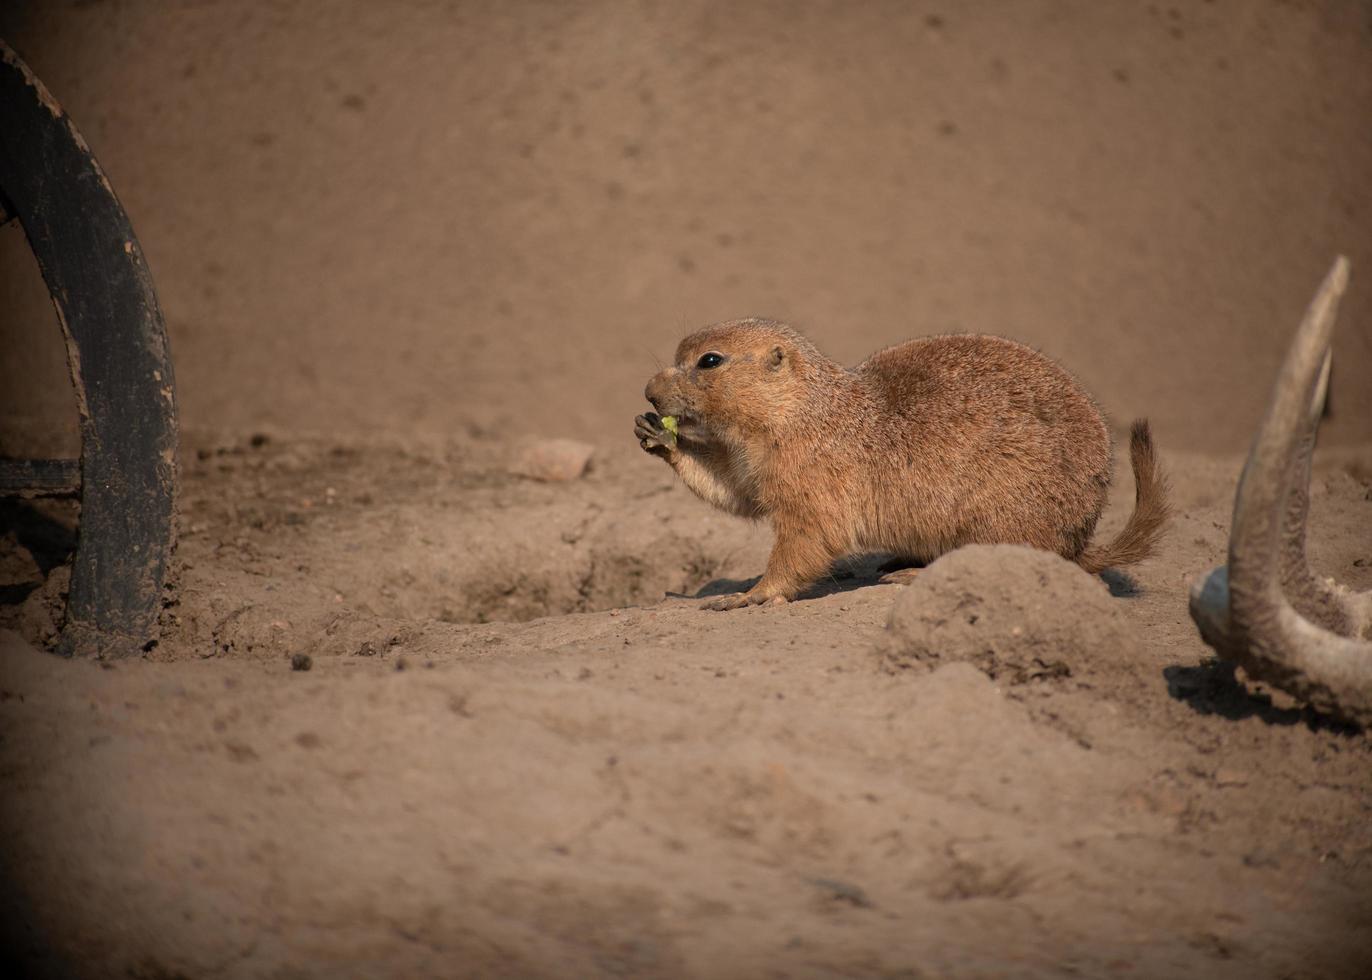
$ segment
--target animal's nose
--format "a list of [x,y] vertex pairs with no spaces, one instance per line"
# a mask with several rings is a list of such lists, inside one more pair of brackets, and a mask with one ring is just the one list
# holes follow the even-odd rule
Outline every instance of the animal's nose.
[[656,410],[661,411],[661,407],[660,400],[663,394],[662,387],[662,376],[658,375],[651,379],[646,386],[644,392],[645,398],[653,405]]

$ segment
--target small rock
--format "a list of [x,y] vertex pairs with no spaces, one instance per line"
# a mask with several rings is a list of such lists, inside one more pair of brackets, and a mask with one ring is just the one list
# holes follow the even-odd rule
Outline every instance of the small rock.
[[309,671],[312,667],[312,657],[304,653],[293,654],[290,662],[292,671]]
[[565,439],[548,439],[530,443],[517,454],[512,466],[513,473],[546,482],[564,482],[578,479],[586,472],[594,452],[594,446],[577,441]]
[[826,894],[828,898],[834,901],[848,904],[856,908],[872,908],[872,902],[861,887],[851,883],[835,879],[819,877],[811,877],[806,880]]
[[229,756],[233,761],[243,763],[257,761],[260,757],[250,745],[241,742],[229,741],[224,744]]

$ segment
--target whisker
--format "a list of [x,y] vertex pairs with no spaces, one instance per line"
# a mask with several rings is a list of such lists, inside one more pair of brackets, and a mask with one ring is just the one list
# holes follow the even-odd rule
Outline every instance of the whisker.
[[646,344],[640,343],[636,345],[654,364],[657,370],[661,371],[664,366],[659,356]]

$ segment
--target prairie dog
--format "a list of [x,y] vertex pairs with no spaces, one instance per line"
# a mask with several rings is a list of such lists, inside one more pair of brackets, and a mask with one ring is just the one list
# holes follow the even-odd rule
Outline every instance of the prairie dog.
[[[1021,344],[998,337],[965,335],[925,337],[879,351],[851,370],[834,363],[796,331],[777,321],[743,318],[693,332],[679,344],[674,364],[650,379],[644,394],[657,411],[636,417],[635,434],[644,450],[663,458],[697,496],[731,513],[772,522],[776,538],[765,573],[752,590],[707,601],[714,610],[790,600],[825,573],[836,558],[882,551],[921,563],[968,543],[1021,543],[1057,553],[1093,572],[1148,557],[1168,519],[1167,486],[1158,466],[1146,420],[1134,422],[1130,447],[1136,485],[1136,508],[1121,533],[1107,545],[1089,545],[1111,481],[1111,438],[1103,413],[1073,377],[1048,358]],[[661,415],[677,418],[677,433],[666,430]]]

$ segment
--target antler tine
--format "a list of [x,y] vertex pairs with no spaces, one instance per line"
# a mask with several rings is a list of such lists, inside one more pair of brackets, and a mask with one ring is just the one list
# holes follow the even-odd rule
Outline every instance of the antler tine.
[[1289,489],[1281,528],[1281,588],[1296,610],[1319,624],[1338,633],[1348,633],[1350,621],[1341,590],[1313,572],[1308,563],[1306,545],[1312,456],[1326,397],[1332,356],[1327,350],[1317,379],[1294,459],[1289,472]]
[[1282,565],[1279,561],[1286,516],[1294,509],[1303,534],[1305,504],[1287,508],[1293,483],[1303,479],[1308,461],[1301,452],[1303,437],[1308,434],[1313,397],[1325,365],[1338,302],[1348,282],[1348,261],[1339,255],[1308,308],[1280,372],[1268,412],[1250,452],[1237,492],[1230,539],[1228,584],[1234,624],[1246,632],[1270,622],[1284,601],[1281,591]]

